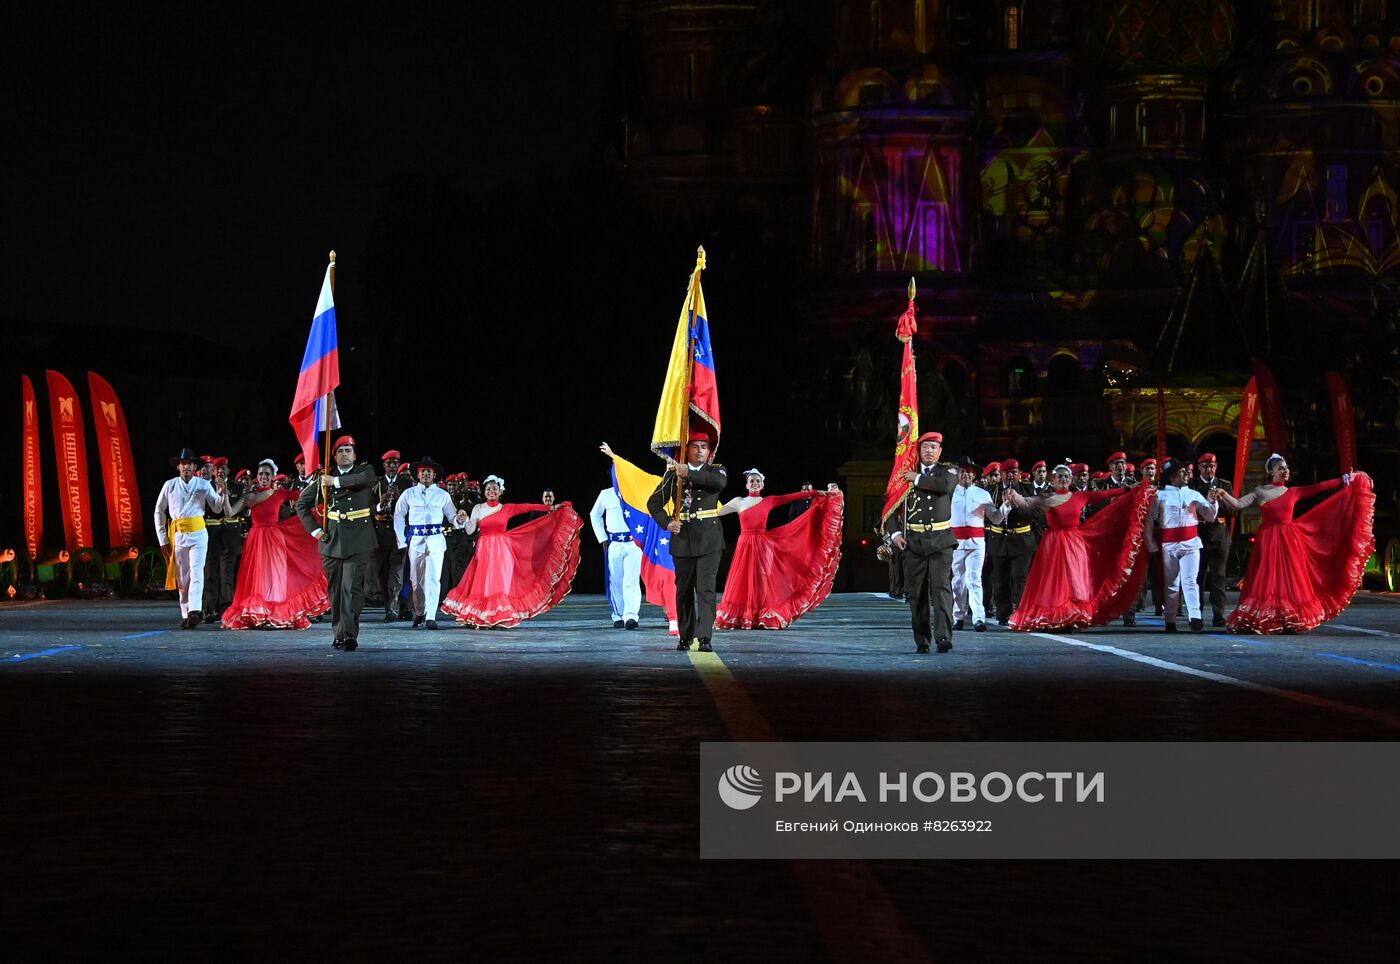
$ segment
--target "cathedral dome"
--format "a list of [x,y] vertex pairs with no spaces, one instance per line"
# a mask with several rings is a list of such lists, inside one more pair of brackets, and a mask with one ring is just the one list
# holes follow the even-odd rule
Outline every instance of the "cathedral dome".
[[1200,74],[1208,72],[1221,65],[1229,55],[1235,39],[1236,13],[1231,0],[1114,0],[1098,4],[1089,21],[1086,33],[1086,51],[1090,57],[1113,69],[1130,74],[1168,73]]

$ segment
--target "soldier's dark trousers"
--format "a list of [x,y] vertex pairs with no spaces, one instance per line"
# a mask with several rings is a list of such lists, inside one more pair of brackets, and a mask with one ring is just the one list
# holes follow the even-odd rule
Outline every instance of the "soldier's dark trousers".
[[375,561],[373,552],[344,558],[323,556],[322,561],[328,580],[328,594],[330,599],[334,633],[337,638],[343,636],[358,637],[360,615],[364,604],[364,579]]
[[916,642],[928,643],[936,639],[952,639],[952,557],[955,546],[926,553],[916,551],[912,546],[904,552],[906,597],[911,611],[913,632]]
[[223,543],[222,537],[211,537],[205,561],[204,587],[202,605],[202,612],[208,615],[219,614],[229,603],[224,601],[225,597],[231,602],[232,589],[224,590],[223,579],[226,571],[225,564],[229,554]]
[[687,641],[696,638],[710,638],[713,634],[716,605],[716,584],[722,553],[718,551],[700,556],[673,556],[676,575],[676,605],[680,640]]
[[999,620],[1008,620],[1018,605],[1028,577],[1032,558],[1032,552],[1025,552],[1017,555],[999,557],[990,561],[996,606],[995,612]]
[[905,551],[892,548],[892,554],[888,563],[889,577],[889,595],[897,598],[905,595],[905,564],[904,559]]
[[377,553],[377,582],[381,592],[386,612],[398,617],[400,608],[399,604],[403,581],[404,564],[407,550],[398,548],[395,535],[390,531],[379,533],[379,545]]
[[1226,566],[1230,548],[1230,534],[1226,525],[1210,524],[1199,527],[1203,545],[1200,558],[1200,582],[1203,598],[1208,596],[1214,616],[1223,618],[1226,602]]
[[222,612],[230,606],[236,591],[237,579],[243,553],[243,549],[241,545],[236,548],[226,551],[220,560],[218,584],[219,586],[218,611]]

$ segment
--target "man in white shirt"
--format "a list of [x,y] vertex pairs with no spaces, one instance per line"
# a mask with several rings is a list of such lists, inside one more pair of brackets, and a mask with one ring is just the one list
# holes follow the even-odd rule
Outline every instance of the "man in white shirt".
[[962,630],[970,613],[976,633],[986,631],[985,610],[982,577],[985,558],[985,525],[988,515],[994,523],[1002,520],[1001,511],[993,507],[991,493],[977,484],[980,466],[970,459],[964,459],[959,467],[959,480],[951,498],[951,518],[953,535],[958,540],[952,556],[953,630]]
[[200,625],[208,538],[205,523],[206,509],[219,511],[223,510],[226,483],[219,483],[218,488],[207,480],[195,475],[200,463],[192,449],[186,448],[170,461],[180,474],[165,483],[157,497],[154,513],[155,528],[159,545],[169,549],[166,560],[168,572],[173,566],[176,578],[174,587],[167,576],[167,588],[178,588],[182,629],[192,629]]
[[1198,633],[1203,629],[1198,578],[1202,541],[1197,532],[1198,522],[1211,522],[1217,517],[1218,504],[1185,485],[1185,464],[1178,459],[1169,458],[1162,462],[1160,476],[1164,484],[1159,489],[1145,529],[1148,546],[1155,548],[1158,538],[1151,527],[1154,520],[1160,524],[1160,539],[1165,591],[1165,631],[1174,634],[1183,591],[1191,630]]
[[595,536],[604,547],[607,576],[607,594],[614,628],[637,629],[641,600],[640,575],[642,551],[633,538],[631,527],[625,515],[626,511],[615,489],[611,486],[599,492],[589,516]]
[[405,491],[398,497],[394,510],[394,529],[399,550],[407,549],[414,607],[413,630],[425,625],[430,630],[438,630],[436,618],[441,589],[441,571],[447,546],[443,533],[444,522],[460,529],[465,527],[467,514],[456,507],[449,492],[434,483],[443,468],[426,455],[414,468],[419,484]]

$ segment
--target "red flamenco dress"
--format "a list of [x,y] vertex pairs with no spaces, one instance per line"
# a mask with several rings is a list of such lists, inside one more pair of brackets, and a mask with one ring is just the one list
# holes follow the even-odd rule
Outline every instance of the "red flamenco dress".
[[[732,559],[722,597],[716,611],[715,626],[725,629],[782,629],[823,602],[829,595],[840,560],[844,501],[842,493],[805,492],[765,498],[739,511],[741,531]],[[770,530],[766,528],[769,510],[803,498],[813,499],[810,509],[791,521]]]
[[1262,519],[1246,569],[1237,606],[1226,623],[1229,632],[1269,634],[1310,630],[1344,611],[1361,585],[1366,561],[1374,550],[1373,529],[1375,498],[1371,477],[1357,472],[1344,490],[1294,518],[1297,501],[1344,485],[1340,478],[1308,486],[1292,487],[1261,506]]
[[[1017,631],[1078,628],[1106,623],[1124,614],[1135,602],[1148,572],[1142,553],[1145,521],[1157,490],[1148,484],[1129,489],[1074,492],[1067,501],[1046,511],[1048,529],[1036,553],[1020,603],[1010,618],[1010,628]],[[1084,505],[1114,500],[1081,524]]]
[[[511,628],[554,607],[569,593],[579,562],[579,533],[584,524],[569,502],[562,502],[552,512],[543,504],[502,504],[477,519],[480,535],[474,555],[459,583],[443,601],[440,607],[464,624],[476,628]],[[544,512],[543,516],[508,531],[507,524],[512,517],[530,512]]]
[[233,601],[222,616],[222,627],[230,630],[281,628],[307,629],[312,617],[323,614],[330,608],[327,577],[322,565],[318,544],[295,515],[279,521],[279,511],[286,502],[297,497],[300,493],[278,488],[268,498],[251,507],[252,527],[247,537]]

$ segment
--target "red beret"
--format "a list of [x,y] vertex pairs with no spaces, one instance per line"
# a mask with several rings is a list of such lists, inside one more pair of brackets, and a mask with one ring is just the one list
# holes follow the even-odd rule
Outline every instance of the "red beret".
[[1001,467],[1000,463],[996,462],[990,462],[983,469],[983,475],[989,475],[993,472],[1000,471]]
[[1131,472],[1135,471],[1136,467],[1133,463],[1127,463],[1126,468],[1126,472]]
[[398,474],[411,474],[410,467],[408,463],[404,463],[400,465],[398,470]]
[[1126,461],[1126,456],[1125,452],[1120,451],[1112,453],[1108,458],[1106,463],[1110,464],[1118,460]]
[[1076,462],[1070,464],[1069,467],[1074,474],[1080,474],[1088,471],[1088,466],[1085,464]]
[[1043,460],[1037,460],[1032,467],[1032,471],[1044,468],[1048,468],[1047,463]]
[[273,477],[273,482],[288,481],[288,476],[279,473]]
[[228,465],[228,457],[217,457],[209,460],[212,465],[216,467]]
[[1213,464],[1217,462],[1217,458],[1215,454],[1211,453],[1206,453],[1201,455],[1197,462],[1198,465],[1210,463]]
[[339,438],[333,443],[332,452],[343,446],[350,446],[355,448],[359,448],[353,437],[347,434]]
[[1142,461],[1139,465],[1140,468],[1144,468],[1149,465],[1156,467],[1158,461],[1154,458],[1147,458]]
[[306,460],[303,454],[298,453],[293,460],[293,464],[296,465],[305,464]]
[[933,441],[942,444],[944,439],[942,433],[935,431],[930,431],[922,434],[917,440],[916,444],[919,445],[926,441]]
[[391,449],[382,454],[380,458],[381,461],[392,460],[401,461],[401,454],[399,450]]
[[1001,464],[1002,472],[1019,472],[1020,468],[1018,460],[1014,459],[1003,460]]
[[248,469],[240,469],[233,479],[236,481],[241,481],[245,477],[249,475],[250,473]]
[[690,424],[688,432],[689,436],[687,442],[687,446],[692,442],[703,441],[710,445],[712,449],[715,447],[715,441],[713,428],[704,422],[700,424]]
[[214,462],[214,457],[207,455],[201,455],[199,458],[202,463],[212,465]]

